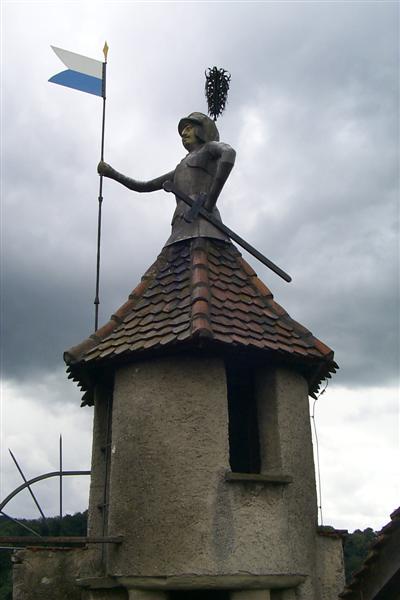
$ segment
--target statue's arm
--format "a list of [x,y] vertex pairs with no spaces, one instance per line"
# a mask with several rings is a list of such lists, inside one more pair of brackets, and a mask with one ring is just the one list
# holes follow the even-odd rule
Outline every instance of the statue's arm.
[[160,190],[165,182],[174,178],[174,170],[149,181],[139,181],[128,177],[120,173],[114,169],[108,164],[102,161],[98,164],[98,172],[99,174],[112,179],[120,183],[129,189],[138,192],[150,192]]
[[232,147],[227,144],[219,142],[211,142],[208,149],[214,158],[218,160],[217,168],[212,185],[205,204],[205,208],[210,211],[214,208],[221,191],[235,163],[236,152]]

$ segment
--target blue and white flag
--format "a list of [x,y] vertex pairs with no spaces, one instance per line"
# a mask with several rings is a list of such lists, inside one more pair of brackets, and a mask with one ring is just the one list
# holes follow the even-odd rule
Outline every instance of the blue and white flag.
[[51,46],[56,54],[68,69],[57,74],[49,79],[49,81],[57,84],[99,96],[105,98],[105,63],[71,52],[52,46]]

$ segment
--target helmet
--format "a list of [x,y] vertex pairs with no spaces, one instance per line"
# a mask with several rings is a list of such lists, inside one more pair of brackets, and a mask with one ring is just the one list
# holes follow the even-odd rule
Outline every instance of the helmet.
[[196,135],[202,142],[219,141],[219,134],[218,130],[214,121],[204,114],[197,112],[193,112],[187,117],[182,118],[179,122],[178,127],[179,134],[182,135],[183,128],[189,123],[195,124],[195,131]]

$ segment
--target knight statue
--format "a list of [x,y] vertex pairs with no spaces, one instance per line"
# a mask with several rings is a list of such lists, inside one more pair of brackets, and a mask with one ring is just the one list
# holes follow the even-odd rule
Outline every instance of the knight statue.
[[[105,162],[101,161],[98,166],[99,174],[117,181],[131,190],[138,192],[150,192],[162,189],[165,182],[172,181],[176,188],[196,201],[219,221],[221,221],[220,215],[216,203],[222,189],[233,167],[236,155],[234,150],[227,144],[219,141],[219,133],[214,121],[204,114],[198,112],[194,112],[179,121],[178,129],[183,145],[188,153],[172,171],[148,181],[139,181],[128,177],[118,172]],[[196,216],[191,208],[176,196],[177,206],[172,219],[172,232],[165,245],[196,237],[206,237],[220,239],[227,241],[228,237],[221,231],[200,216]]]

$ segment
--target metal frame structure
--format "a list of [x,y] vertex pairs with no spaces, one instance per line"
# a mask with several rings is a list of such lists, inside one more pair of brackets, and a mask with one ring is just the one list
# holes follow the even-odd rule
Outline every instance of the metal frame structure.
[[17,487],[0,502],[0,514],[6,518],[14,522],[22,527],[34,535],[28,536],[0,536],[0,547],[6,547],[37,546],[47,546],[45,545],[57,546],[82,545],[96,543],[122,543],[122,537],[118,536],[110,537],[106,537],[103,530],[103,535],[99,537],[65,536],[43,536],[15,518],[7,514],[3,510],[10,501],[24,489],[28,490],[39,512],[44,523],[47,524],[47,519],[31,486],[36,483],[50,478],[59,477],[59,512],[60,524],[62,519],[63,497],[62,498],[63,488],[62,482],[64,476],[74,476],[91,475],[91,470],[73,470],[63,471],[62,466],[62,437],[60,434],[59,447],[59,470],[46,473],[35,477],[28,480],[25,475],[15,456],[10,449],[9,452],[15,465],[23,480],[23,484]]

